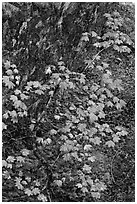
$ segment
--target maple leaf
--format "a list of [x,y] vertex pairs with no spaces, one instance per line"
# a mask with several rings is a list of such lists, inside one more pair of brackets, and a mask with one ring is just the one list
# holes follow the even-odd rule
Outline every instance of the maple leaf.
[[97,199],[100,198],[100,196],[101,196],[99,192],[91,192],[91,195],[94,196],[92,197]]
[[13,73],[11,69],[9,69],[6,71],[7,75],[12,75]]
[[66,125],[63,129],[62,127],[62,132],[66,133],[69,132],[70,132],[70,125]]
[[16,177],[15,180],[16,184],[15,182],[15,185],[18,189],[23,190],[24,188],[20,182],[22,181],[22,178],[18,177]]
[[16,183],[15,185],[19,190],[23,190],[24,188],[22,184],[20,183]]
[[124,90],[122,86],[121,87],[122,80],[120,79],[116,79],[114,82],[115,89],[116,87],[119,91]]
[[75,118],[77,117],[72,116],[72,122],[75,123],[79,123],[79,119]]
[[95,128],[91,128],[89,132],[89,136],[91,137],[95,134],[97,133],[97,129]]
[[54,180],[54,182],[57,186],[61,187],[62,185],[62,181],[60,180]]
[[115,145],[116,144],[112,141],[108,141],[104,144],[107,145],[109,147],[114,147]]
[[11,177],[9,171],[5,170],[7,171],[4,171],[2,175],[5,176],[3,177],[7,179],[11,179]]
[[65,89],[66,90],[68,87],[68,83],[64,81],[65,82],[61,82],[60,84],[60,88],[63,93]]
[[102,191],[106,190],[106,186],[105,183],[100,181],[100,182],[97,183],[98,186],[98,190],[101,191]]
[[88,176],[86,182],[87,180],[87,183],[91,186],[93,186],[93,180],[89,177],[91,176]]
[[[9,87],[10,82],[11,83],[9,79],[9,76],[3,76],[3,78],[2,79],[5,84],[5,85]],[[14,87],[14,84],[13,85]]]
[[84,111],[80,108],[77,108],[77,111],[76,111],[78,115],[84,117],[85,115]]
[[113,107],[113,103],[110,101],[109,101],[105,104],[109,107]]
[[54,115],[54,118],[57,120],[61,119],[60,118],[60,116],[58,115]]
[[114,103],[118,103],[119,99],[117,97],[113,97],[113,101]]
[[18,108],[20,107],[21,109],[22,105],[22,101],[19,100],[15,100],[17,101],[14,101],[14,105],[17,109]]
[[102,111],[105,105],[102,103],[98,103],[97,109],[98,111]]
[[90,141],[94,143],[96,145],[100,145],[101,141],[101,138],[99,137],[94,137],[96,138],[91,138]]
[[82,188],[82,184],[80,183],[79,183],[75,185],[79,188]]
[[59,66],[64,65],[64,62],[63,61],[59,61],[58,64]]
[[93,37],[97,37],[97,33],[94,31],[91,32],[92,36]]
[[102,125],[104,126],[102,127],[106,128],[110,128],[108,124],[106,123]]
[[29,182],[31,182],[31,177],[25,177],[25,181],[26,180]]
[[89,100],[88,103],[90,105],[94,104],[95,103],[91,100]]
[[17,123],[18,121],[18,119],[14,117],[12,117],[11,120],[13,123]]
[[55,91],[49,91],[49,95],[52,96],[53,96],[54,92]]
[[75,87],[73,83],[74,82],[69,82],[68,85],[69,83],[69,88],[72,89]]
[[37,198],[39,199],[37,200],[40,200],[44,202],[47,202],[47,197],[43,194],[39,194]]
[[93,162],[97,159],[96,158],[95,156],[90,156],[92,157],[88,157],[88,160],[92,162]]
[[10,98],[10,100],[14,101],[14,102],[18,100],[17,96],[13,95],[11,95]]
[[[102,62],[104,68],[108,68],[109,66],[109,64],[105,62]],[[108,71],[110,72],[109,69]]]
[[51,129],[50,132],[51,135],[53,135],[57,134],[57,131],[55,129]]
[[51,74],[52,72],[51,67],[49,65],[48,67],[45,71],[45,74]]
[[93,99],[97,99],[97,95],[93,93],[94,94],[90,94],[90,98]]
[[26,149],[22,149],[21,152],[23,156],[28,156],[30,154],[30,150]]
[[69,108],[69,110],[75,110],[76,108],[74,104],[72,104]]
[[7,125],[6,124],[2,122],[2,130],[7,129]]
[[125,130],[123,130],[121,131],[116,133],[116,135],[123,136],[127,135],[129,133]]
[[98,43],[94,43],[93,46],[100,47],[101,47],[101,43],[97,42]]
[[76,159],[79,159],[78,156],[77,152],[72,152],[71,155],[72,156]]
[[46,139],[46,141],[45,139],[43,143],[45,144],[49,144],[53,141],[49,138]]
[[82,33],[81,41],[89,41],[88,33],[86,32],[84,33]]
[[112,79],[110,78],[110,74],[108,73],[106,73],[102,75],[102,84],[107,83],[108,84],[112,84]]
[[75,150],[74,149],[74,141],[68,140],[66,141],[67,151]]
[[114,132],[109,128],[111,127],[106,127],[105,130],[108,134],[109,133]]
[[30,97],[22,93],[20,94],[21,100],[28,99]]
[[115,129],[120,131],[124,129],[123,128],[122,126],[116,126]]
[[128,135],[128,132],[126,130],[122,130],[121,133],[122,136]]
[[40,182],[37,180],[34,181],[36,186],[40,186]]
[[18,74],[19,70],[18,72],[18,69],[14,69],[13,72],[16,74]]
[[69,138],[65,135],[61,135],[60,139],[62,140],[66,140],[65,141]]
[[126,52],[130,53],[131,51],[131,49],[126,46],[120,46],[120,52]]
[[24,191],[24,193],[28,195],[28,196],[33,195],[32,191],[28,188],[27,187]]
[[120,99],[120,103],[121,107],[125,107],[126,103],[125,101],[121,100]]
[[13,111],[10,111],[9,113],[11,117],[16,118],[17,117],[17,113],[14,109]]
[[70,133],[68,134],[71,139],[74,137],[73,134]]
[[11,67],[10,61],[7,60],[4,64],[5,68],[8,69]]
[[[6,112],[7,113],[3,114],[3,118],[7,119],[9,116],[8,114],[9,112],[10,111]],[[4,124],[4,123],[3,122],[3,124]]]
[[100,102],[105,101],[103,100],[107,98],[106,95],[102,94],[99,99],[99,101],[102,101]]
[[12,163],[16,160],[14,156],[7,156],[9,157],[5,160],[10,163],[11,162]]
[[27,185],[28,183],[24,180],[21,182],[23,185]]
[[12,168],[12,164],[7,164],[7,168],[13,169]]
[[109,91],[111,90],[106,89],[107,96],[110,98],[114,97],[113,96],[113,94]]
[[92,123],[97,120],[98,120],[98,118],[94,113],[90,113],[89,115],[90,119],[91,124]]
[[41,84],[37,81],[35,81],[31,84],[36,88],[41,87]]
[[63,66],[59,66],[59,68],[62,72],[63,71],[67,68],[66,67],[62,65]]
[[110,173],[108,172],[106,172],[103,177],[104,180],[110,181]]
[[88,109],[87,110],[92,114],[96,113],[98,111],[97,106],[95,103],[90,100],[90,102],[92,105],[92,107],[88,107]]
[[89,143],[89,145],[85,145],[84,148],[85,151],[87,151],[91,150],[91,146],[92,147]]
[[83,86],[83,89],[87,91],[88,90],[88,86],[84,85],[86,86]]
[[86,84],[85,83],[85,76],[83,74],[80,79],[80,83]]
[[121,109],[121,107],[122,107],[120,103],[118,103],[115,105],[117,109]]
[[40,189],[38,188],[34,188],[32,191],[33,194],[35,195],[40,194]]
[[43,138],[41,137],[39,137],[35,140],[39,143],[43,143]]
[[97,68],[97,69],[101,71],[103,71],[103,67],[99,65],[95,67]]
[[99,113],[98,117],[101,118],[105,118],[105,115],[107,115],[103,112],[99,112]]
[[115,135],[113,137],[113,141],[115,142],[119,142],[120,139],[119,136]]
[[30,124],[29,128],[30,128],[31,131],[33,131],[35,126],[34,124]]
[[91,172],[91,167],[89,165],[85,164],[83,167],[83,171],[87,171],[85,172],[89,173]]
[[82,192],[84,193],[88,193],[88,189],[86,187],[82,187]]
[[7,162],[4,160],[2,160],[2,167],[6,167],[7,166]]
[[65,144],[60,147],[60,151],[67,152],[68,150],[68,148],[66,144]]
[[24,163],[25,162],[25,158],[21,156],[17,156],[17,158],[16,156],[17,162]]
[[87,125],[84,123],[80,123],[78,124],[78,128],[82,133],[84,131]]
[[119,53],[120,50],[120,47],[118,45],[114,44],[113,47],[115,51],[116,49]]
[[97,84],[93,84],[90,89],[92,89],[90,90],[96,92],[99,88],[100,86]]
[[22,177],[23,176],[23,172],[21,171],[19,171],[19,177]]
[[22,92],[18,89],[17,89],[13,92],[17,95],[21,93]]

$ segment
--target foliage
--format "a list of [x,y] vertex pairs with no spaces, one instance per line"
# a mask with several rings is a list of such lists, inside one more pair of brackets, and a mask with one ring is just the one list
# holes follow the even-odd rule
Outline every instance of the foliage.
[[[128,129],[118,121],[114,121],[109,119],[112,115],[122,115],[125,109],[126,103],[120,96],[122,91],[124,91],[121,78],[113,78],[113,71],[111,67],[111,63],[112,55],[122,61],[125,56],[131,55],[134,48],[134,40],[124,28],[124,19],[119,11],[113,10],[113,5],[117,6],[117,10],[127,5],[104,3],[60,3],[3,3],[3,113],[3,196],[5,201],[40,201],[44,202],[51,201],[101,201],[103,193],[113,182],[113,177],[110,159],[118,150],[120,145],[125,142],[129,135]],[[101,33],[94,29],[91,24],[98,27],[99,17],[102,5],[104,9],[106,4],[108,7],[103,13],[104,26]],[[8,188],[9,194],[9,199],[5,194]],[[13,195],[12,189],[16,189]],[[108,11],[111,6],[112,12]]]

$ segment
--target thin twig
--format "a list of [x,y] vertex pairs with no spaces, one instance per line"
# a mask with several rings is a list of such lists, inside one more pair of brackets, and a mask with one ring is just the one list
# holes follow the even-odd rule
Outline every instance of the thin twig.
[[46,189],[48,198],[49,200],[50,203],[51,201],[50,194],[48,190],[49,189]]
[[57,157],[52,165],[53,166],[59,158],[61,153],[57,156]]
[[85,67],[83,71],[84,71],[89,67],[90,67],[96,58],[100,53],[106,49],[107,48],[104,48],[98,52],[91,61],[90,64],[89,64]]
[[[113,162],[115,158],[121,151],[117,151],[115,155],[113,157],[111,163],[111,174],[113,182],[116,183],[116,182],[113,175]],[[120,149],[121,149],[121,148],[120,147]]]
[[99,54],[106,49],[111,47],[113,44],[112,44],[107,47],[105,47],[97,53],[91,61],[90,64],[89,64],[85,67],[83,71],[84,71],[91,66],[94,61]]

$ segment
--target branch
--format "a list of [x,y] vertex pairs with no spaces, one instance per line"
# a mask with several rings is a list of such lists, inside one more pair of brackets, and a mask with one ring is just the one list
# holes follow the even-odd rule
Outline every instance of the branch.
[[91,66],[94,61],[99,54],[107,48],[104,48],[98,52],[91,61],[90,64],[89,64],[85,67],[83,71],[84,71]]

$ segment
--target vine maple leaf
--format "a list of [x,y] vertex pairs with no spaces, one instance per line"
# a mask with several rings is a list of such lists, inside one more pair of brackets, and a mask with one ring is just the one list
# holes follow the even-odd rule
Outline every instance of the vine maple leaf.
[[109,147],[114,147],[115,145],[116,144],[112,141],[107,141],[105,144]]

